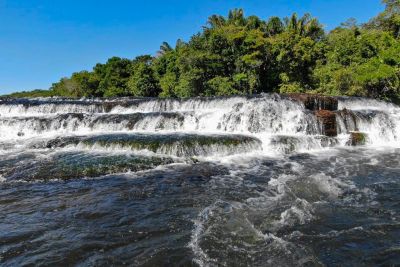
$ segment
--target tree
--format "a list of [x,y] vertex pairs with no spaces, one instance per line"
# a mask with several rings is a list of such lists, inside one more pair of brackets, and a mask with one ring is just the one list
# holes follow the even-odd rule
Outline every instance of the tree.
[[79,84],[75,81],[69,78],[65,77],[58,82],[53,84],[51,88],[51,89],[56,95],[68,97],[79,97]]
[[98,86],[98,82],[95,78],[93,74],[87,71],[77,72],[72,74],[71,78],[62,78],[58,83],[54,83],[51,88],[55,95],[70,97],[83,97],[81,96],[89,97],[96,96],[96,90]]
[[145,97],[155,97],[159,95],[160,89],[157,81],[154,76],[152,68],[145,62],[139,62],[134,66],[133,75],[129,79],[127,83],[128,89],[130,93],[134,96]]
[[385,10],[376,17],[370,20],[364,27],[368,29],[379,29],[385,31],[391,32],[395,38],[400,38],[400,0],[381,0],[385,5]]
[[298,17],[296,13],[295,13],[290,17],[288,17],[284,18],[284,23],[285,31],[286,31],[294,35],[298,35],[304,37],[308,37],[315,41],[322,37],[324,33],[322,25],[320,24],[316,18],[312,18],[310,14],[306,13],[303,17],[299,18]]
[[399,41],[395,39],[391,33],[375,29],[356,29],[353,27],[347,27],[345,28],[338,28],[331,32],[328,36],[326,44],[326,60],[320,62],[315,70],[314,75],[317,84],[319,84],[317,92],[335,95],[344,95],[365,96],[387,100],[399,101],[400,59],[400,45]]
[[166,74],[162,76],[159,83],[161,88],[160,97],[174,97],[178,96],[176,90],[178,83],[178,79],[175,73],[173,72],[167,72]]
[[273,37],[269,40],[271,52],[274,59],[272,72],[277,73],[276,79],[278,78],[273,85],[275,88],[279,88],[280,93],[293,92],[295,88],[297,91],[304,91],[312,89],[312,74],[318,60],[320,60],[323,56],[323,46],[319,43],[310,37],[304,37],[299,34],[294,34],[291,29]]
[[[226,24],[226,20],[223,16],[217,15],[213,15],[209,17],[207,23],[211,29],[220,27],[225,25]],[[207,25],[205,28],[206,29],[208,29]]]
[[99,82],[97,78],[93,75],[93,73],[86,71],[82,71],[80,72],[72,73],[71,80],[75,81],[78,86],[77,91],[77,96],[93,97],[94,96],[100,96],[102,95],[98,95],[96,91],[99,84]]
[[266,32],[268,36],[273,36],[282,33],[284,30],[284,25],[282,21],[279,17],[271,17],[266,24],[265,28],[265,32]]
[[131,74],[131,66],[132,62],[130,60],[117,57],[112,57],[104,64],[97,64],[94,68],[94,72],[98,79],[99,79],[99,83],[96,94],[107,96],[125,96],[129,94],[127,87],[127,82]]
[[222,96],[238,94],[241,93],[235,88],[235,84],[230,78],[217,76],[207,82],[207,87],[205,95],[208,96]]
[[244,26],[246,22],[246,20],[244,16],[244,12],[243,9],[232,9],[234,10],[230,10],[228,14],[228,23],[231,24],[238,26]]
[[157,53],[157,57],[161,57],[168,53],[169,52],[171,52],[173,50],[171,46],[167,43],[169,42],[163,42],[161,46],[160,45],[160,49]]
[[295,13],[285,18],[272,17],[265,21],[256,16],[245,16],[243,9],[231,9],[227,16],[215,15],[210,16],[202,30],[192,36],[188,42],[177,40],[175,47],[163,41],[155,57],[148,55],[138,56],[132,60],[115,57],[110,58],[105,64],[97,64],[91,72],[84,71],[75,73],[53,85],[51,92],[57,95],[76,97],[87,96],[136,96],[185,97],[242,94],[251,94],[265,92],[312,92],[334,95],[349,95],[366,96],[400,102],[400,35],[400,0],[383,0],[385,10],[366,24],[360,26],[354,18],[348,20],[327,34],[317,19],[308,14],[300,17]]

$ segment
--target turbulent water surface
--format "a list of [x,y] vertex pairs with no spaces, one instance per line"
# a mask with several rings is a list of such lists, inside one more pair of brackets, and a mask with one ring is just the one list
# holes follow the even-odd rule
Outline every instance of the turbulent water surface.
[[[36,265],[58,266],[63,265],[100,266],[121,265],[150,266],[311,266],[400,265],[400,108],[391,104],[367,99],[341,98],[336,116],[339,136],[325,137],[317,118],[300,103],[278,95],[261,95],[252,97],[202,98],[181,100],[133,99],[88,100],[50,99],[0,99],[0,265],[5,266]],[[367,133],[365,146],[349,147],[349,135],[353,130]]]

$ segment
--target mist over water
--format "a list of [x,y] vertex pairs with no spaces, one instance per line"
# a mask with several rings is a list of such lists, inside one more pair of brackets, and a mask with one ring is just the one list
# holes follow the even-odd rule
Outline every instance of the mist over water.
[[[323,126],[313,111],[307,110],[303,104],[285,96],[266,94],[248,97],[172,99],[86,99],[76,100],[56,98],[0,100],[0,263],[5,266],[28,265],[82,265],[96,266],[123,265],[146,266],[318,266],[395,265],[400,263],[400,163],[400,108],[393,104],[362,98],[339,98],[339,107],[335,114],[338,135],[334,137],[325,136]],[[362,146],[349,146],[351,132],[361,132],[366,135]]]

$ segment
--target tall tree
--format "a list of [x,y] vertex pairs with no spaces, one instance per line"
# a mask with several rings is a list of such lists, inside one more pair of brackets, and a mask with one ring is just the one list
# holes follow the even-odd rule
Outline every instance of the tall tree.
[[400,0],[381,0],[385,5],[385,10],[379,14],[379,15],[372,19],[364,26],[367,28],[373,28],[391,32],[396,38],[400,38]]

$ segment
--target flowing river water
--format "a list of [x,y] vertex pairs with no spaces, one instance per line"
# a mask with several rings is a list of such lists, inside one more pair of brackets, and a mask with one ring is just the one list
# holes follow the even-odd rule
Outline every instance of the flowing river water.
[[[86,99],[76,100],[55,98],[21,99],[0,99],[0,265],[5,266],[118,266],[122,265],[139,266],[321,266],[400,265],[400,107],[388,103],[359,98],[339,98],[339,109],[336,113],[337,137],[324,137],[318,118],[300,102],[278,95],[268,94],[249,97],[174,99]],[[366,133],[364,146],[348,146],[351,130]]]

